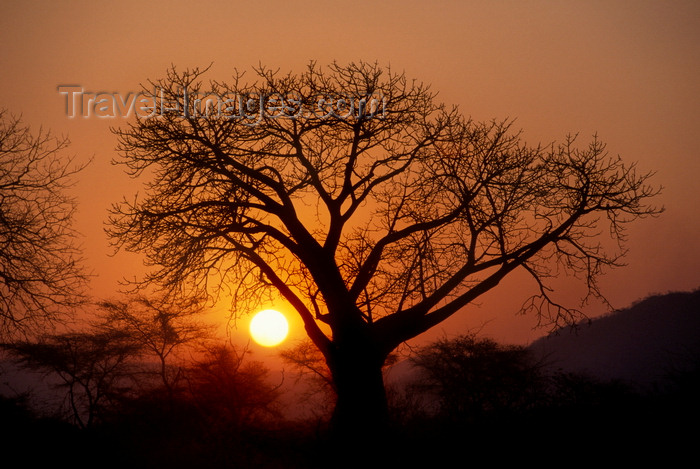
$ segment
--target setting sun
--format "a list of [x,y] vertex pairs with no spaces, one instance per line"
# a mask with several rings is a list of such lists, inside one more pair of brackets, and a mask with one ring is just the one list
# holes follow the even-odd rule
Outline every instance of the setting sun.
[[250,332],[253,339],[259,344],[268,347],[272,347],[277,345],[284,341],[288,333],[289,327],[286,317],[281,313],[275,310],[263,310],[256,314],[251,321],[250,326]]

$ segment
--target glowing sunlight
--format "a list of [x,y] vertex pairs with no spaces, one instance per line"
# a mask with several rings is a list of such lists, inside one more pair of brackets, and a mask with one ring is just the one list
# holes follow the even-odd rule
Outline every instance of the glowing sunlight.
[[275,310],[263,310],[256,314],[251,321],[250,326],[250,333],[255,342],[263,346],[270,347],[274,347],[284,341],[287,336],[289,329],[289,325],[285,316],[281,313]]

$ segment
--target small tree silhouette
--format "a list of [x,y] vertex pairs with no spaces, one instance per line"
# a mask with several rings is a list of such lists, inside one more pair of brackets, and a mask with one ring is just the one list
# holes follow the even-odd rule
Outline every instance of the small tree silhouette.
[[279,413],[275,406],[279,397],[279,387],[269,382],[269,370],[262,362],[246,360],[247,350],[240,351],[234,346],[227,344],[219,344],[207,347],[202,355],[190,365],[187,371],[187,380],[190,397],[213,434],[228,430],[236,434],[243,430],[263,426],[273,417],[279,417]]
[[65,401],[70,418],[81,428],[91,427],[102,415],[114,398],[123,396],[126,390],[131,388],[134,369],[134,358],[138,356],[140,348],[129,336],[121,332],[87,331],[89,332],[75,332],[46,336],[37,341],[18,341],[3,346],[17,361],[21,366],[38,371],[49,377],[59,377],[58,388],[65,389]]
[[416,385],[424,392],[431,396],[437,408],[435,410],[441,417],[463,421],[482,418],[487,414],[496,414],[504,412],[523,411],[538,405],[546,389],[546,380],[540,371],[540,367],[533,359],[525,347],[512,345],[502,345],[490,339],[479,339],[473,334],[450,339],[442,339],[419,349],[410,360],[420,369],[422,377]]
[[285,364],[289,366],[296,374],[296,383],[304,386],[301,399],[306,403],[313,403],[316,407],[314,415],[322,420],[332,407],[335,401],[336,394],[332,376],[324,357],[312,341],[307,339],[299,342],[291,347],[281,350],[279,354]]
[[139,347],[144,358],[154,358],[158,361],[156,374],[171,401],[182,379],[184,360],[178,360],[177,354],[187,347],[191,350],[200,345],[201,341],[211,337],[212,328],[196,318],[205,310],[199,300],[195,298],[174,300],[157,297],[134,296],[123,300],[105,300],[98,303],[102,317],[96,327],[109,333],[122,334],[131,338]]

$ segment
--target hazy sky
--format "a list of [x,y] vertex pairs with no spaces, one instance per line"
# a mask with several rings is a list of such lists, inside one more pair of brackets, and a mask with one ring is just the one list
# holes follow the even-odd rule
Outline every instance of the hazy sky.
[[[284,70],[301,70],[311,59],[320,62],[377,61],[431,85],[445,103],[459,105],[463,113],[479,120],[513,117],[529,143],[548,142],[578,132],[584,142],[597,132],[610,151],[638,164],[641,171],[656,170],[655,183],[665,187],[657,202],[667,209],[660,218],[639,221],[630,230],[628,266],[606,275],[601,284],[614,305],[621,307],[652,293],[700,287],[699,211],[700,187],[700,2],[694,1],[368,1],[341,2],[329,1],[153,1],[0,1],[0,6],[0,106],[20,115],[35,128],[43,126],[71,138],[70,151],[81,161],[94,159],[74,190],[79,202],[78,229],[83,233],[88,266],[98,274],[92,289],[97,296],[114,295],[119,278],[136,273],[136,257],[120,254],[113,258],[103,229],[109,206],[139,188],[111,163],[116,141],[108,128],[125,124],[124,119],[68,119],[58,85],[79,85],[87,91],[127,94],[149,79],[161,78],[172,63],[179,68],[213,65],[209,78],[227,79],[234,68],[247,69],[259,63]],[[484,333],[504,341],[525,343],[545,332],[531,330],[536,320],[513,315],[532,285],[515,276],[444,326],[438,327],[431,335],[460,333],[482,325]]]

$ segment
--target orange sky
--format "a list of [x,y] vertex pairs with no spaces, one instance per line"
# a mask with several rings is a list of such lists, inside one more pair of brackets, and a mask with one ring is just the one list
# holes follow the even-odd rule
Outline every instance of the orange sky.
[[[78,227],[83,234],[88,266],[98,274],[92,289],[96,296],[112,296],[122,275],[134,275],[136,257],[122,254],[112,258],[103,229],[109,206],[124,196],[130,197],[139,186],[110,164],[116,141],[108,127],[123,125],[123,119],[68,119],[65,114],[65,97],[57,92],[57,85],[77,84],[88,91],[127,94],[147,80],[161,78],[172,63],[181,68],[214,65],[208,77],[226,79],[234,67],[246,69],[259,63],[285,70],[301,70],[312,58],[322,64],[332,61],[375,60],[432,85],[443,102],[459,105],[463,113],[479,120],[513,117],[529,142],[548,142],[578,131],[585,140],[596,131],[612,153],[619,153],[628,161],[638,161],[641,170],[657,170],[656,183],[666,187],[658,202],[667,208],[661,218],[639,221],[630,231],[628,266],[606,275],[601,284],[615,306],[622,307],[651,293],[700,287],[699,217],[700,183],[700,3],[695,1],[439,1],[435,2],[233,1],[167,2],[3,1],[0,6],[0,106],[22,115],[27,123],[68,135],[73,143],[70,149],[80,160],[94,159],[75,189],[79,204]],[[479,303],[426,336],[461,333],[483,325],[483,333],[508,342],[527,343],[546,331],[532,329],[536,319],[513,315],[531,287],[516,277],[499,286]]]

